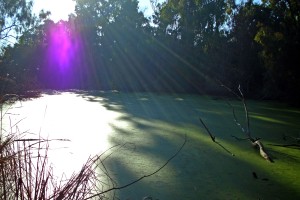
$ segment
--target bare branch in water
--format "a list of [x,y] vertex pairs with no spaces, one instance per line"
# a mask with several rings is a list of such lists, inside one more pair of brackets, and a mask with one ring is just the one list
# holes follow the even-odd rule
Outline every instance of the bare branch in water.
[[209,135],[210,136],[212,141],[215,142],[217,142],[215,140],[215,136],[212,135],[212,134],[207,127],[201,118],[199,116],[199,119],[201,123],[206,130]]
[[213,142],[217,144],[224,150],[228,153],[232,155],[233,156],[235,156],[233,153],[226,148],[220,143],[217,141],[216,140],[215,135],[214,137],[208,128],[200,117],[199,118],[199,119],[202,124],[210,136]]
[[294,137],[289,135],[283,134],[282,138],[284,141],[291,140],[293,141],[287,144],[270,144],[268,145],[283,147],[296,147],[294,148],[299,149],[300,147],[300,137],[298,136],[299,137]]
[[269,145],[283,147],[293,147],[300,148],[300,144],[269,144]]
[[172,156],[160,167],[156,170],[151,173],[145,175],[125,185],[117,187],[118,186],[111,187],[113,188],[108,189],[96,194],[92,195],[87,198],[83,199],[85,200],[93,198],[109,192],[114,190],[118,190],[123,189],[132,185],[140,181],[145,178],[152,176],[157,173],[161,170],[173,159],[179,154],[185,145],[187,141],[186,136],[185,134],[185,138],[183,143],[180,148],[176,151],[176,153]]
[[241,87],[239,84],[238,89],[239,90],[241,97],[241,101],[242,101],[245,113],[245,115],[247,126],[246,132],[249,137],[251,138],[250,131],[250,123],[249,114],[245,99],[241,89]]
[[[226,88],[229,92],[233,94],[242,102],[245,114],[246,126],[246,128],[245,129],[237,119],[234,108],[231,103],[227,101],[227,104],[232,108],[232,112],[234,120],[237,126],[241,128],[242,132],[246,135],[246,141],[247,140],[250,140],[253,146],[255,146],[259,148],[260,154],[263,158],[271,162],[273,162],[270,155],[268,154],[260,140],[260,138],[255,138],[255,139],[251,136],[250,127],[250,123],[249,114],[245,98],[240,85],[238,87],[239,94],[235,93],[233,90],[221,83],[221,81],[219,81],[222,87]],[[245,140],[245,139],[242,139],[232,135],[232,137],[233,137],[238,140]]]
[[236,124],[242,131],[247,137],[249,140],[253,142],[251,137],[250,130],[249,116],[247,107],[244,99],[242,97],[242,100],[244,108],[246,115],[245,113],[246,118],[247,128],[244,128],[238,120],[236,116],[235,109],[232,104],[228,101],[226,101],[229,106],[231,107],[234,120],[234,121]]

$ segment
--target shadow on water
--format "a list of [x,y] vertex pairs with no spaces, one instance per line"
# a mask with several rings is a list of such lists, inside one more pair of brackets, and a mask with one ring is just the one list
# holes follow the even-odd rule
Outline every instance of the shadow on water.
[[[209,97],[202,97],[195,95],[163,95],[147,93],[139,93],[97,92],[76,92],[78,96],[90,102],[99,103],[107,109],[121,114],[116,121],[109,124],[114,131],[109,137],[111,145],[129,142],[134,144],[135,148],[121,151],[111,156],[107,164],[111,175],[120,186],[152,172],[162,165],[173,155],[183,142],[186,133],[188,140],[182,152],[164,168],[156,174],[129,187],[115,192],[120,199],[141,199],[145,196],[151,196],[158,199],[300,199],[300,175],[299,171],[300,163],[299,150],[271,146],[267,143],[282,143],[281,136],[283,131],[295,136],[300,129],[299,124],[300,112],[283,112],[279,110],[271,110],[268,104],[253,102],[249,103],[252,133],[261,137],[275,159],[275,163],[269,163],[262,159],[254,149],[246,142],[238,142],[229,135],[243,136],[232,120],[232,114],[226,103],[220,100],[213,100]],[[232,156],[219,146],[212,142],[198,120],[200,115],[214,134],[221,145],[236,155]],[[232,104],[237,107],[237,115],[243,121],[243,109],[238,101]],[[256,116],[263,116],[272,119],[267,121]]]
[[[300,160],[299,149],[287,148],[271,145],[292,142],[281,139],[283,134],[293,137],[299,137],[300,123],[299,125],[300,114],[299,110],[279,104],[249,101],[251,131],[253,137],[261,137],[263,143],[274,159],[276,163],[270,163],[262,159],[247,141],[238,141],[230,136],[245,137],[233,121],[231,108],[223,100],[215,100],[210,97],[193,95],[136,93],[68,91],[64,92],[47,91],[41,98],[24,102],[22,108],[15,109],[11,119],[26,117],[21,128],[51,138],[67,138],[72,140],[65,151],[54,150],[54,164],[58,163],[72,172],[72,166],[78,164],[79,169],[90,154],[98,153],[118,144],[127,144],[125,148],[119,149],[105,161],[111,177],[115,180],[117,185],[121,186],[153,172],[161,166],[176,152],[183,142],[186,134],[187,142],[183,150],[165,167],[157,173],[127,188],[116,191],[116,197],[123,199],[141,199],[145,196],[151,196],[155,199],[300,199]],[[232,101],[232,105],[236,108],[237,119],[244,125],[244,116],[243,107],[240,102]],[[200,116],[215,137],[218,144],[213,143],[206,131],[199,121]],[[56,144],[58,148],[66,144]],[[236,155],[233,157],[226,149]]]

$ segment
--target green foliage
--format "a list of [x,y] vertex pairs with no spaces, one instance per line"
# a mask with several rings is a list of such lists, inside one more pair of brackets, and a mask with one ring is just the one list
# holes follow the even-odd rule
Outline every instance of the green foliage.
[[0,86],[0,94],[7,93],[16,93],[22,90],[32,89],[32,86],[36,76],[36,74],[30,65],[34,60],[34,49],[37,44],[36,35],[35,29],[43,20],[47,18],[50,13],[42,10],[39,17],[32,15],[32,1],[16,0],[0,1]]
[[[233,88],[241,84],[247,97],[260,98],[293,99],[297,102],[299,95],[294,92],[299,86],[299,48],[299,2],[295,0],[282,0],[264,1],[260,4],[247,1],[241,4],[237,4],[233,1],[176,0],[170,0],[163,3],[156,1],[151,1],[154,12],[153,17],[147,18],[139,11],[137,0],[103,0],[99,1],[87,0],[76,0],[75,14],[70,16],[68,21],[64,22],[72,34],[79,38],[82,45],[82,51],[73,66],[69,76],[77,77],[67,87],[89,89],[113,89],[131,91],[187,92],[223,94],[224,92],[215,80],[219,80]],[[48,33],[50,28],[59,25],[48,20],[43,24],[23,33],[14,47],[7,47],[1,59],[0,76],[11,78],[16,77],[15,81],[17,85],[24,84],[25,80],[31,80],[47,88],[60,88],[58,81],[56,86],[50,84],[51,77],[55,79],[55,71],[45,69],[46,62],[45,53],[49,44]]]
[[262,46],[262,50],[260,54],[266,68],[270,81],[265,82],[268,90],[278,91],[274,95],[285,96],[288,98],[299,99],[299,94],[295,93],[295,88],[299,88],[299,67],[300,61],[298,53],[300,49],[300,24],[299,20],[300,14],[300,5],[299,1],[289,0],[274,1],[264,1],[265,10],[264,17],[269,20],[260,21],[257,25],[258,29],[254,40]]
[[32,5],[32,1],[14,0],[9,0],[5,1],[1,1],[0,4],[0,48],[2,48],[4,41],[10,42],[9,41],[13,38],[15,38],[20,35],[23,31],[33,23],[33,17],[31,11]]

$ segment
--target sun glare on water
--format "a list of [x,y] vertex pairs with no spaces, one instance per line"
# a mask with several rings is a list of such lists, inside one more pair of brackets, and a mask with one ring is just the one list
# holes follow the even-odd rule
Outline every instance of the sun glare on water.
[[44,95],[41,98],[16,104],[9,110],[10,118],[6,117],[6,125],[10,125],[10,119],[12,124],[17,123],[18,129],[22,131],[26,131],[25,138],[41,138],[51,140],[48,153],[49,159],[49,163],[53,163],[54,174],[60,177],[63,173],[69,176],[73,173],[81,169],[82,165],[86,162],[89,157],[103,152],[110,147],[109,136],[113,131],[110,124],[117,120],[120,114],[116,112],[110,111],[100,104],[101,97],[97,103],[92,103],[72,93],[62,93],[64,94]]

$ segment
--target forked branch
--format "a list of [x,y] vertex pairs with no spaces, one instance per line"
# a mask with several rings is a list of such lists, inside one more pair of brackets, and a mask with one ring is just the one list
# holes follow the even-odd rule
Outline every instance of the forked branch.
[[[246,128],[244,128],[238,120],[236,115],[235,110],[232,104],[231,105],[229,101],[227,101],[227,104],[232,108],[232,112],[234,120],[236,124],[242,131],[246,136],[246,139],[250,140],[253,146],[258,147],[259,149],[260,155],[265,159],[271,162],[273,162],[270,155],[268,154],[260,140],[260,138],[253,138],[251,135],[250,128],[250,124],[248,108],[246,102],[244,95],[241,89],[241,87],[239,84],[238,89],[239,93],[234,92],[234,91],[220,82],[222,87],[226,88],[229,92],[235,96],[242,102],[245,114],[246,126]],[[235,136],[231,136],[239,140],[243,140],[245,139],[241,139]]]

